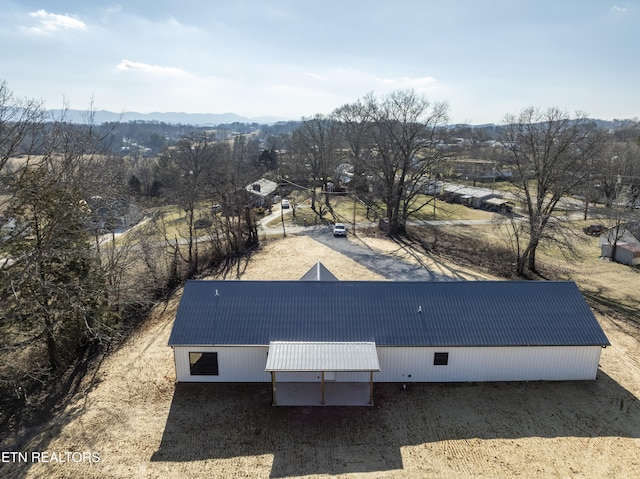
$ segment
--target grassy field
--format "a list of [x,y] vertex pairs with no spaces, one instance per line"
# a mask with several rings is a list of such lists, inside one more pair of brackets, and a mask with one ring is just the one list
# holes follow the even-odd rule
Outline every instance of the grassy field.
[[[435,209],[432,202],[420,211],[410,217],[410,221],[449,220],[490,220],[494,218],[494,214],[483,210],[470,208],[459,204],[452,204],[439,200],[435,200]],[[355,216],[355,222],[359,224],[366,223],[376,223],[383,215],[382,211],[374,212],[370,211],[368,217],[366,205],[349,197],[343,196],[335,196],[331,201],[333,214],[325,208],[324,219],[325,223],[341,222],[352,225]],[[310,209],[310,202],[305,200],[296,207],[295,216],[288,214],[285,218],[285,226],[298,226],[318,224],[321,222],[317,213]],[[281,221],[279,217],[272,220],[267,226],[276,227],[280,225]]]

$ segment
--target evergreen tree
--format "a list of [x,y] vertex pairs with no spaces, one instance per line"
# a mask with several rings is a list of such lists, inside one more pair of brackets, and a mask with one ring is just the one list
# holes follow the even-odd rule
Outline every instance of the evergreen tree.
[[9,208],[17,224],[16,231],[8,241],[8,251],[15,262],[5,272],[5,313],[19,328],[24,336],[44,344],[50,368],[54,370],[74,359],[80,349],[90,341],[106,339],[111,335],[111,330],[116,324],[116,318],[111,314],[107,303],[103,277],[95,251],[91,248],[86,227],[89,210],[80,195],[43,165],[23,169],[14,181],[15,194]]

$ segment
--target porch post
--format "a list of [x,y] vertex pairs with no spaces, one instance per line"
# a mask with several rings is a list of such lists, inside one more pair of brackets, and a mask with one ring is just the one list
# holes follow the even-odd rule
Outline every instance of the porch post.
[[369,404],[372,405],[373,403],[373,371],[370,371],[369,391]]
[[323,370],[321,373],[321,404],[325,405],[325,374]]
[[276,373],[275,371],[271,371],[272,383],[272,405],[276,405],[277,404],[276,393]]

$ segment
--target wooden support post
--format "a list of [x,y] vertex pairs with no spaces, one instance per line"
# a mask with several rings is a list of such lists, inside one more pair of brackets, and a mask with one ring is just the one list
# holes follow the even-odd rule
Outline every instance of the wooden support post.
[[322,371],[321,376],[321,404],[324,405],[325,403],[325,375],[324,371]]
[[276,375],[275,371],[273,371],[271,372],[272,382],[272,405],[276,405],[277,404],[276,393]]
[[372,405],[373,403],[373,371],[370,371],[370,375],[369,394],[369,404]]

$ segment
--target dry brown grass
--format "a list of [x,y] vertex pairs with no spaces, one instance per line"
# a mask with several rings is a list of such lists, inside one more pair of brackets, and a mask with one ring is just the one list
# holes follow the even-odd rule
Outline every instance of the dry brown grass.
[[235,279],[256,280],[297,280],[320,260],[339,280],[384,280],[384,278],[364,267],[342,254],[338,253],[306,236],[288,236],[288,237],[268,242],[258,254],[254,255],[238,274],[234,272]]
[[602,301],[615,302],[621,305],[638,309],[640,305],[640,269],[620,264],[600,257],[600,250],[597,237],[591,237],[584,235],[575,244],[578,256],[569,258],[563,257],[562,252],[556,249],[548,252],[543,251],[540,257],[541,261],[559,273],[560,278],[575,281],[583,292],[590,297],[599,296]]
[[[222,477],[290,477],[409,478],[538,477],[638,477],[640,473],[640,349],[637,330],[611,316],[598,316],[613,346],[603,350],[598,381],[464,384],[417,384],[404,391],[395,385],[375,385],[374,408],[275,408],[270,405],[269,385],[174,384],[173,357],[167,343],[180,292],[158,307],[148,321],[89,377],[81,393],[60,416],[40,428],[32,442],[20,446],[23,451],[98,451],[101,462],[90,464],[4,464],[0,470],[2,477],[115,477]],[[341,279],[381,279],[361,266],[306,237],[288,237],[268,244],[236,272],[240,279],[297,279],[319,259]],[[402,255],[395,245],[378,238],[368,243],[383,252]]]

